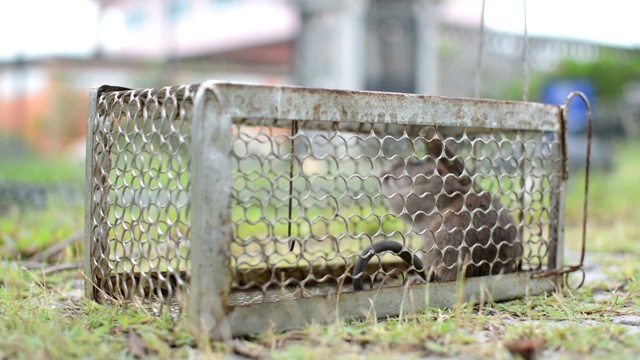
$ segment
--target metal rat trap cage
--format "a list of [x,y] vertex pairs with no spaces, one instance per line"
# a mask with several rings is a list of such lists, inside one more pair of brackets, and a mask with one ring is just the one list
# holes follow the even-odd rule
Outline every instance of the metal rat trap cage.
[[[210,82],[200,85],[134,90],[106,86],[92,90],[88,126],[85,272],[88,278],[85,294],[94,300],[137,298],[165,303],[176,300],[186,306],[191,324],[217,337],[259,332],[272,327],[286,329],[343,318],[381,317],[419,310],[429,306],[451,306],[457,301],[505,300],[554,289],[563,270],[564,238],[563,214],[567,169],[564,107],[538,104],[403,94],[260,86]],[[455,174],[432,169],[422,178],[447,177],[472,183],[477,194],[487,194],[495,200],[480,210],[467,203],[454,211],[468,213],[472,220],[479,213],[509,214],[521,265],[516,272],[470,277],[457,281],[424,282],[411,280],[420,269],[387,252],[374,256],[362,274],[365,290],[353,290],[353,267],[365,247],[382,240],[393,240],[421,259],[429,252],[460,252],[465,243],[426,245],[423,238],[441,233],[481,231],[494,235],[502,225],[468,223],[457,227],[447,226],[446,216],[439,228],[420,229],[418,216],[440,216],[444,208],[414,213],[406,209],[394,212],[388,205],[392,196],[426,202],[425,196],[453,196],[446,188],[437,194],[416,191],[419,176],[407,170],[412,163],[446,164],[456,160],[463,169]],[[428,151],[434,139],[420,131],[432,125],[447,150]],[[467,253],[472,265],[494,266],[498,256],[476,259],[471,248]],[[407,193],[385,191],[385,182],[408,181]],[[473,246],[488,248],[486,242]]]

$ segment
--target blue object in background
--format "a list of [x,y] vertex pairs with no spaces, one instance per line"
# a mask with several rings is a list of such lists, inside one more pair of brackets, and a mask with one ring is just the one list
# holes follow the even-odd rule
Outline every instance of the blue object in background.
[[[590,101],[592,113],[594,110],[594,100],[596,92],[595,86],[589,81],[585,79],[576,79],[574,80],[556,80],[548,82],[544,87],[542,91],[542,97],[541,102],[556,105],[564,105],[567,97],[571,92],[577,90],[583,92]],[[587,128],[587,108],[583,101],[578,97],[574,97],[569,104],[569,109],[568,130],[569,134],[584,133]]]

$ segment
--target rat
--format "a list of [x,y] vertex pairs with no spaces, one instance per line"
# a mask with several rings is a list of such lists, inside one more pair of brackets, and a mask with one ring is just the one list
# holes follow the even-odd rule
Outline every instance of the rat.
[[420,137],[424,138],[429,156],[425,160],[394,158],[389,170],[381,174],[383,195],[390,211],[412,226],[412,230],[423,237],[424,261],[400,243],[390,240],[379,241],[365,248],[355,264],[353,275],[353,285],[355,290],[363,289],[362,273],[370,259],[377,254],[389,251],[401,257],[406,263],[415,268],[426,281],[454,281],[461,270],[465,277],[471,277],[512,273],[520,270],[523,249],[515,221],[498,198],[473,183],[472,174],[465,169],[464,162],[442,139],[442,135],[433,127],[429,126],[420,130]]

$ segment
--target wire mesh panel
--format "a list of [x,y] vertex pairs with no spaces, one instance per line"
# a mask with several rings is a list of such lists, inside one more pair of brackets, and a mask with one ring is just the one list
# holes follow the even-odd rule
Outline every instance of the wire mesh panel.
[[104,92],[98,97],[90,122],[89,154],[92,165],[88,166],[90,203],[87,214],[89,230],[92,234],[87,247],[90,261],[88,271],[95,286],[87,289],[100,289],[95,295],[129,299],[134,295],[146,297],[171,297],[176,290],[188,283],[190,215],[190,176],[188,171],[190,134],[190,124],[195,86],[136,91]]
[[463,278],[464,298],[507,299],[554,288],[553,279],[535,277],[542,271],[562,268],[564,182],[567,177],[561,107],[536,104],[443,98],[427,96],[210,83],[204,85],[150,90],[96,91],[89,119],[87,227],[87,270],[94,284],[86,290],[95,299],[101,294],[119,298],[167,299],[188,290],[191,323],[217,336],[260,331],[275,323],[280,328],[292,328],[312,322],[327,322],[339,317],[361,317],[373,310],[379,317],[431,306],[447,306],[457,299],[455,280]]

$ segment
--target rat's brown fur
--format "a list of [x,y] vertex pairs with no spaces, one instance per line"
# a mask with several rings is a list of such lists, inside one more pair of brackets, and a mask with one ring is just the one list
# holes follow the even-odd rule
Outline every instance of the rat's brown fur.
[[[499,200],[487,192],[475,189],[469,173],[465,172],[463,161],[443,141],[434,127],[425,127],[420,134],[427,140],[427,149],[433,158],[424,161],[395,159],[387,173],[382,173],[382,190],[390,210],[413,226],[413,231],[423,235],[424,243],[424,263],[432,281],[451,281],[456,279],[459,271],[463,270],[466,277],[511,273],[519,270],[523,251],[514,220]],[[356,263],[357,269],[363,269],[374,254],[385,251],[397,252],[387,246],[371,246],[364,250],[371,256],[359,258]],[[359,274],[354,271],[354,278]],[[418,268],[413,260],[414,267]]]

